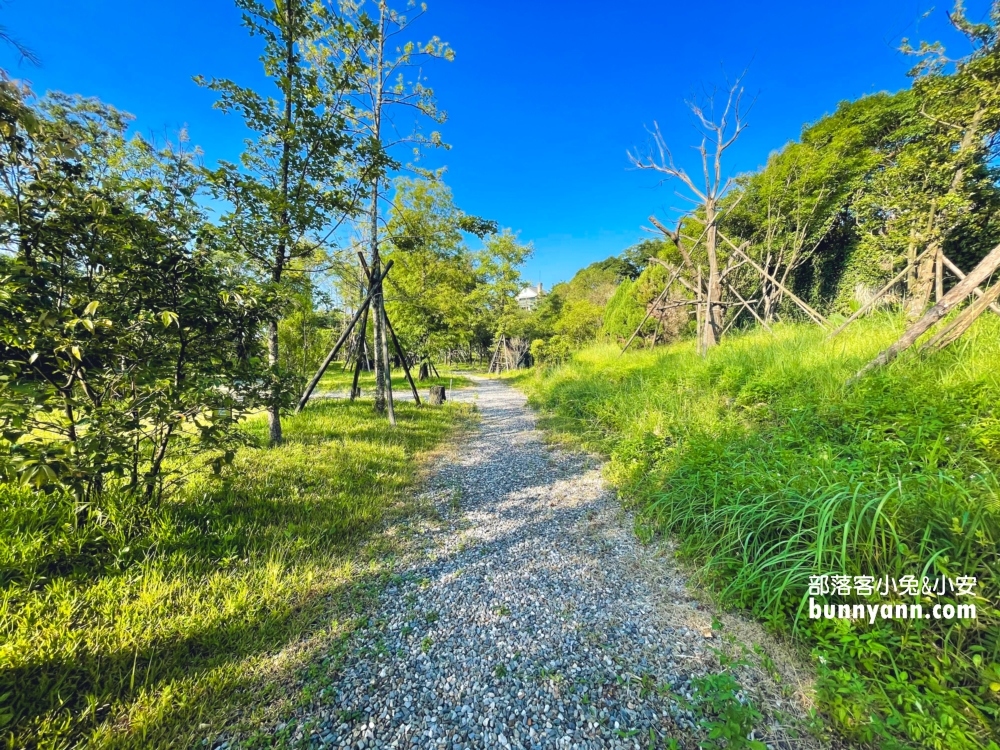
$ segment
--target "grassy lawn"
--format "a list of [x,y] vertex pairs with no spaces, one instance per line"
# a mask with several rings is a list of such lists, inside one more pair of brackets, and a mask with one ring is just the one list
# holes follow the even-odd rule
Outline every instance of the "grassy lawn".
[[[1000,322],[992,314],[949,350],[928,356],[909,355],[846,389],[846,380],[901,332],[902,321],[888,317],[863,320],[830,342],[816,326],[781,325],[773,336],[761,330],[733,337],[702,359],[690,342],[620,356],[617,346],[599,346],[581,352],[566,365],[513,377],[547,415],[545,425],[553,432],[609,455],[607,475],[639,510],[643,534],[671,533],[722,603],[748,610],[777,630],[794,635],[814,650],[820,703],[827,719],[851,740],[879,747],[996,748],[1000,737],[1000,499],[997,468],[1000,455]],[[977,576],[979,598],[923,595],[919,599],[890,595],[889,600],[923,604],[975,602],[979,618],[962,620],[811,620],[807,613],[809,576],[825,574],[901,578]],[[828,597],[830,603],[885,600]]]
[[[268,706],[280,708],[284,684],[296,680],[315,654],[328,655],[352,629],[389,574],[399,542],[385,531],[387,521],[413,510],[412,493],[423,455],[437,446],[470,414],[462,405],[418,409],[407,402],[397,405],[398,429],[373,414],[370,403],[323,400],[286,422],[286,443],[277,449],[244,448],[221,479],[201,474],[154,508],[109,491],[99,505],[83,509],[61,496],[36,494],[0,483],[0,747],[188,747],[236,722],[250,725]],[[266,429],[262,420],[247,426],[262,441]]]
[[[430,386],[437,385],[459,388],[469,386],[471,382],[466,375],[469,368],[449,368],[438,364],[437,369],[440,377],[430,377],[422,381],[417,380],[417,368],[412,368],[411,373],[415,381],[422,400],[426,397]],[[327,369],[316,389],[317,392],[349,393],[353,378],[353,369],[344,369],[343,362],[333,362]],[[409,396],[411,388],[401,368],[393,368],[392,373],[392,383],[393,393]],[[358,381],[364,395],[370,395],[374,386],[374,372],[363,370]]]

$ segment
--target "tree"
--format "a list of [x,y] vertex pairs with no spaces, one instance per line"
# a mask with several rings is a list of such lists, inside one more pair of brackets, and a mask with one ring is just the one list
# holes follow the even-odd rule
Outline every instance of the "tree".
[[897,247],[905,245],[906,261],[915,262],[918,246],[926,249],[908,280],[910,319],[921,316],[933,294],[938,301],[944,295],[943,268],[946,246],[958,238],[965,249],[963,261],[979,260],[988,250],[997,231],[991,220],[1000,204],[996,188],[996,170],[990,166],[996,156],[997,134],[1000,130],[1000,43],[996,26],[1000,21],[1000,3],[991,4],[991,23],[972,23],[958,0],[948,18],[966,38],[972,51],[961,59],[948,59],[941,44],[923,44],[916,50],[904,41],[903,50],[922,59],[910,73],[915,79],[912,91],[917,111],[914,118],[921,137],[908,139],[888,169],[877,175],[870,199],[881,193],[893,196],[883,207],[864,205],[860,213],[865,220],[882,219],[891,229],[883,233],[896,240]]
[[[686,241],[695,246],[703,244],[707,262],[707,277],[704,289],[707,320],[701,332],[703,349],[708,349],[717,343],[722,333],[725,309],[722,305],[722,283],[724,274],[720,266],[719,237],[720,204],[734,182],[732,178],[723,176],[722,160],[725,153],[736,141],[746,127],[742,106],[743,88],[740,78],[725,93],[725,103],[719,116],[712,119],[717,96],[713,93],[707,105],[688,103],[697,120],[702,134],[702,143],[698,146],[704,178],[700,187],[683,167],[678,166],[656,123],[651,134],[656,152],[640,155],[629,151],[628,155],[633,165],[640,169],[652,170],[671,178],[679,179],[696,198],[698,210],[691,216],[702,230],[695,239],[681,237],[680,231],[667,235],[679,246]],[[682,251],[691,270],[695,269],[688,249]]]
[[398,334],[409,350],[417,353],[422,361],[429,359],[432,352],[456,347],[467,342],[471,334],[474,310],[470,302],[476,283],[472,256],[464,243],[459,226],[461,213],[454,204],[449,189],[441,182],[398,178],[386,234],[391,243],[383,258],[394,260],[394,269],[386,288],[386,306]]
[[[348,125],[346,97],[351,91],[354,68],[342,51],[354,35],[341,18],[324,5],[306,0],[276,0],[269,7],[256,0],[236,0],[248,31],[264,40],[263,67],[278,93],[276,99],[225,79],[195,80],[220,95],[216,107],[226,113],[238,113],[255,137],[248,141],[239,165],[223,161],[210,175],[215,195],[229,205],[222,221],[225,232],[268,281],[279,288],[286,270],[293,261],[308,258],[321,249],[345,219],[358,211],[366,178],[363,169],[358,180],[351,181],[355,164],[365,165]],[[280,366],[278,322],[268,324],[268,355],[271,368],[272,398],[268,408],[269,434],[272,445],[282,440],[280,414],[284,376]]]
[[[342,0],[341,7],[351,26],[343,52],[344,63],[358,72],[357,87],[352,99],[352,126],[364,139],[364,150],[361,154],[368,201],[366,240],[372,277],[378,279],[382,268],[382,217],[383,187],[390,171],[401,167],[394,154],[402,146],[409,145],[416,150],[425,145],[443,145],[438,132],[425,136],[417,130],[401,133],[397,131],[391,119],[393,111],[403,109],[436,123],[444,122],[444,114],[437,109],[432,90],[427,87],[419,64],[427,58],[453,59],[453,51],[436,37],[420,44],[408,41],[394,47],[398,38],[406,34],[414,22],[423,15],[423,11],[409,17],[390,7],[387,0],[376,0],[370,12],[367,0]],[[386,389],[392,387],[388,377],[388,342],[385,323],[385,305],[383,293],[379,288],[372,299],[375,339],[375,409],[379,412],[389,411],[390,422],[395,422],[391,409],[391,392],[386,398]],[[405,80],[408,73],[414,73],[412,81]]]
[[107,476],[123,479],[125,488],[153,499],[161,488],[169,455],[205,456],[219,468],[240,441],[239,417],[262,404],[259,332],[270,318],[270,299],[223,254],[219,234],[208,224],[198,196],[202,183],[191,152],[178,148],[156,149],[142,139],[125,140],[128,117],[96,101],[53,95],[34,108],[27,90],[5,81],[0,92],[0,244],[6,251],[0,254],[0,472],[38,488],[68,488],[81,502],[101,497]]
[[[833,114],[804,128],[800,139],[772,154],[761,171],[739,177],[736,186],[723,203],[728,212],[721,225],[727,235],[744,239],[748,244],[746,250],[778,283],[751,272],[733,280],[747,299],[760,297],[763,320],[771,322],[783,303],[783,287],[821,303],[820,297],[833,291],[846,258],[845,245],[855,243],[856,204],[906,136],[913,116],[913,97],[906,92],[894,95],[877,94],[841,104]],[[863,273],[877,272],[877,264],[864,264]],[[846,282],[851,286],[861,277],[853,277]]]
[[495,224],[491,227],[479,227],[493,230],[484,239],[483,247],[476,255],[476,270],[477,284],[471,302],[475,317],[474,328],[488,334],[487,346],[496,337],[504,335],[520,335],[516,329],[519,313],[516,298],[522,287],[521,275],[518,269],[534,253],[531,245],[521,244],[514,233],[509,228],[498,232]]

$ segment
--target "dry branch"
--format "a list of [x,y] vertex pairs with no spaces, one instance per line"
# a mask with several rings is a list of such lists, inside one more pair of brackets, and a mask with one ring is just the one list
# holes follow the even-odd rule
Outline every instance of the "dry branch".
[[720,234],[726,243],[737,253],[769,281],[777,286],[783,293],[787,295],[817,323],[821,326],[826,325],[826,319],[819,313],[789,290],[779,281],[754,261],[730,240],[724,235]]

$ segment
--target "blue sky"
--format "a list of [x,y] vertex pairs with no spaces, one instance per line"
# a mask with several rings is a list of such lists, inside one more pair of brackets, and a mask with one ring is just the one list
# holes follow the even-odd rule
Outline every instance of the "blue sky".
[[[756,100],[747,129],[728,162],[733,173],[756,168],[808,123],[831,111],[842,100],[909,85],[905,73],[913,63],[897,51],[902,36],[959,44],[946,19],[947,2],[934,7],[931,0],[846,0],[833,4],[718,0],[714,2],[620,0],[598,4],[529,0],[488,3],[477,0],[428,0],[429,10],[414,29],[416,38],[438,35],[455,47],[456,61],[429,65],[426,72],[450,120],[441,128],[452,150],[428,154],[426,165],[447,166],[447,179],[461,208],[512,227],[537,250],[523,272],[548,287],[591,262],[616,253],[645,236],[646,217],[653,212],[665,217],[682,204],[673,185],[659,186],[653,175],[629,169],[625,150],[646,144],[645,127],[656,121],[681,159],[691,159],[697,137],[684,101],[750,66],[744,83]],[[237,157],[244,135],[240,122],[210,109],[214,97],[191,82],[192,75],[229,77],[248,84],[260,80],[258,42],[242,30],[238,12],[229,0],[173,0],[165,3],[130,0],[7,0],[0,8],[0,24],[40,55],[42,67],[18,66],[13,52],[0,49],[0,66],[31,80],[39,91],[50,89],[95,96],[135,115],[141,131],[164,134],[185,125],[210,162]],[[974,18],[984,13],[988,2],[968,2]]]

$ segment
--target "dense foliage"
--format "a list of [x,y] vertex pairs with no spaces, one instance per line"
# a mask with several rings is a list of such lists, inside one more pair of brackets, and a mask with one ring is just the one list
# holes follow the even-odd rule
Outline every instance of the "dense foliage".
[[158,151],[142,139],[125,140],[126,118],[97,102],[53,96],[35,104],[27,90],[5,81],[0,92],[4,126],[0,135],[0,244],[8,250],[0,256],[0,425],[0,471],[10,480],[49,490],[65,488],[81,502],[96,499],[110,476],[152,498],[160,487],[167,462],[178,453],[206,454],[211,461],[230,460],[239,438],[235,421],[261,404],[265,392],[259,345],[261,326],[272,318],[267,290],[244,274],[198,203],[199,178],[188,154],[175,150]]
[[[840,104],[833,113],[804,127],[800,138],[772,154],[760,170],[737,177],[713,210],[714,220],[706,225],[704,205],[682,218],[676,241],[664,242],[652,253],[664,263],[683,266],[685,252],[696,266],[705,266],[705,237],[709,227],[719,232],[718,263],[727,267],[725,283],[755,305],[764,321],[801,318],[802,312],[781,287],[786,288],[825,314],[853,311],[870,299],[871,295],[912,262],[912,268],[884,300],[885,304],[905,304],[911,317],[920,314],[935,293],[935,265],[942,255],[967,273],[1000,239],[996,217],[1000,199],[996,168],[997,135],[1000,131],[1000,52],[996,28],[1000,13],[994,5],[989,23],[970,23],[960,3],[950,16],[971,49],[960,58],[948,58],[940,45],[903,46],[917,61],[912,88],[894,94],[878,93]],[[621,286],[604,316],[602,334],[623,342],[634,332],[669,278],[661,264],[650,264],[635,283]],[[677,335],[687,331],[676,306],[654,312],[642,326],[640,342],[653,343],[657,329]],[[734,303],[724,311],[726,329],[757,324],[744,309]],[[679,302],[690,298],[693,280],[674,282],[666,297]],[[770,280],[733,256],[737,245],[774,278]],[[957,281],[957,275],[946,267],[943,280],[944,289]]]

